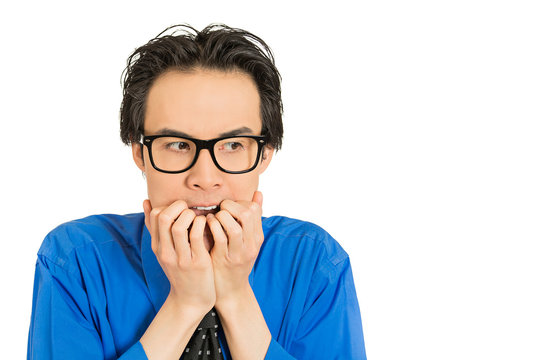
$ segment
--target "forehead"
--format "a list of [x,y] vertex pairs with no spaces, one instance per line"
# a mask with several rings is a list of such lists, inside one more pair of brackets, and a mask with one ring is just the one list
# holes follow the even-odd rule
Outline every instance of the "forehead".
[[214,70],[199,69],[187,72],[174,70],[166,72],[157,79],[152,86],[147,96],[144,128],[147,135],[155,134],[162,129],[171,129],[183,132],[198,138],[206,139],[216,137],[223,133],[245,127],[252,129],[255,134],[260,134],[262,127],[260,109],[260,98],[255,83],[250,76],[241,72],[225,72]]

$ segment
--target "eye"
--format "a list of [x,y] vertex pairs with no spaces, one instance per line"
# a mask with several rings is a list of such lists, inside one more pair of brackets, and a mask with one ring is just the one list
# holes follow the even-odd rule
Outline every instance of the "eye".
[[244,144],[238,141],[230,141],[222,144],[222,150],[227,151],[235,151],[239,150],[244,149]]
[[172,142],[166,144],[166,148],[172,150],[182,151],[186,151],[190,150],[190,146],[188,143],[184,142]]

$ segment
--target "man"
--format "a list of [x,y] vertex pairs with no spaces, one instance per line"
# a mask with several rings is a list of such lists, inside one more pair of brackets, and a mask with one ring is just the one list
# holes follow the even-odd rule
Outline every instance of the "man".
[[121,114],[121,136],[124,143],[131,144],[134,161],[147,180],[148,199],[143,202],[144,213],[124,215],[98,215],[61,225],[47,236],[38,254],[28,352],[30,359],[290,359],[364,359],[365,355],[360,315],[348,256],[335,240],[316,225],[282,217],[261,218],[263,197],[257,189],[260,174],[265,171],[282,140],[280,79],[269,48],[261,39],[245,31],[214,24],[198,33],[187,26],[181,35],[160,35],[135,51],[129,58],[125,76]]

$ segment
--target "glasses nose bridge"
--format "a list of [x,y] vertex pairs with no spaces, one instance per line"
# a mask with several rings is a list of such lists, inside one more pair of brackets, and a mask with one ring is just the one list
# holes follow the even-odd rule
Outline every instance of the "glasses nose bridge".
[[218,139],[206,140],[193,139],[194,142],[196,146],[196,150],[195,159],[192,164],[191,167],[193,167],[197,161],[202,150],[207,150],[213,163],[218,167],[218,165],[215,158],[214,151],[214,146]]
[[206,149],[210,152],[214,146],[214,144],[219,140],[215,139],[209,140],[204,140],[194,139],[197,149],[198,154],[201,150]]

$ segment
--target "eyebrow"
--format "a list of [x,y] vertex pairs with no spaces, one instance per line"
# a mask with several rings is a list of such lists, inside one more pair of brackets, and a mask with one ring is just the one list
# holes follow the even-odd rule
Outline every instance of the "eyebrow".
[[[248,127],[244,126],[236,129],[219,134],[219,137],[235,136],[247,134],[253,134],[253,130]],[[156,134],[161,135],[165,135],[178,137],[182,137],[193,138],[192,136],[184,132],[173,129],[167,128],[163,128]]]

